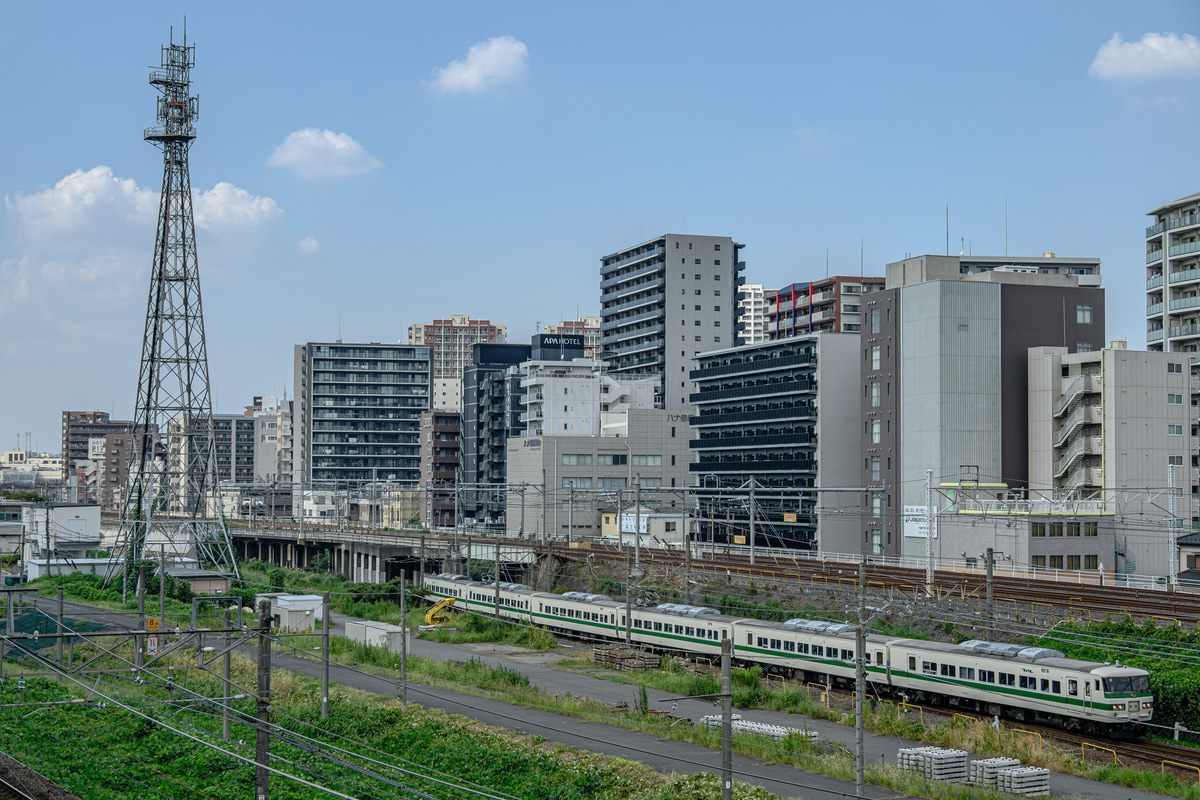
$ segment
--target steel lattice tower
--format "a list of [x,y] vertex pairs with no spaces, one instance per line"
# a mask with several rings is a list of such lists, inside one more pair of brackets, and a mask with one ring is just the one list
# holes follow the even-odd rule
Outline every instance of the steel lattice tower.
[[[152,552],[193,557],[206,564],[238,572],[224,518],[215,472],[215,445],[188,160],[188,153],[196,134],[193,124],[198,115],[198,98],[191,95],[190,69],[194,67],[194,45],[187,45],[185,32],[183,45],[170,44],[161,48],[161,68],[151,71],[149,81],[157,90],[157,125],[144,131],[144,138],[163,152],[163,178],[139,375],[133,435],[134,454],[116,547],[130,563]],[[120,567],[110,561],[109,582]]]

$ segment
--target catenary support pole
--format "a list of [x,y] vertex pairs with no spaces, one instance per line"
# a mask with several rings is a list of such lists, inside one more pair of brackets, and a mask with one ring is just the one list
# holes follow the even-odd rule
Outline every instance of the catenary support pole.
[[321,718],[325,720],[328,716],[329,695],[330,635],[331,620],[330,601],[330,593],[327,591],[322,593],[322,651],[321,655],[322,669],[321,696]]
[[860,562],[858,573],[858,624],[856,628],[855,679],[855,772],[856,796],[863,797],[864,781],[864,698],[866,687],[865,674],[866,640],[866,561],[864,557]]
[[223,624],[225,631],[223,638],[223,648],[224,652],[222,667],[223,686],[222,693],[223,697],[222,704],[222,721],[223,740],[228,742],[231,738],[231,721],[230,714],[232,689],[231,676],[231,653],[232,639],[230,610],[227,608],[223,610]]
[[270,676],[271,662],[270,643],[271,603],[269,599],[259,600],[258,652],[256,708],[257,712],[255,788],[255,800],[269,800],[269,777],[270,709]]
[[[146,579],[146,567],[143,563],[138,570],[137,592],[138,606],[138,626],[141,631],[146,631],[145,601]],[[145,639],[143,635],[137,633],[134,638],[136,647],[135,664],[139,671],[143,665],[143,658],[144,654],[143,647]]]
[[[55,644],[55,659],[61,671],[63,664],[63,624],[64,602],[64,587],[60,584],[57,588],[57,631],[58,637]],[[64,679],[60,671],[58,678],[59,684],[63,683]]]
[[495,615],[498,619],[500,614],[501,552],[501,547],[499,538],[497,537],[495,549],[495,595],[494,599],[495,603]]
[[691,552],[690,529],[687,506],[688,494],[685,486],[682,493],[681,512],[681,533],[684,552],[684,600],[685,604],[691,605]]
[[732,678],[731,667],[732,641],[727,637],[723,637],[721,648],[721,690],[722,726],[721,730],[722,740],[722,800],[732,800]]
[[756,532],[755,528],[756,518],[755,491],[755,478],[751,474],[749,483],[749,562],[752,567],[755,563],[755,546]]
[[160,551],[159,588],[159,631],[166,630],[165,615],[166,583],[166,559],[165,550]]
[[986,551],[986,604],[987,608],[986,641],[994,641],[994,624],[996,612],[994,593],[994,548],[988,547]]
[[402,633],[401,638],[401,704],[403,710],[407,708],[407,660],[409,631],[406,614],[407,577],[401,572],[401,585],[400,608]]
[[635,524],[634,528],[635,554],[634,565],[635,569],[640,568],[640,550],[641,528],[641,507],[642,503],[641,496],[640,474],[636,479],[635,498]]
[[933,469],[927,470],[926,493],[926,582],[925,592],[927,601],[933,600],[935,590],[934,551],[935,520],[933,494]]

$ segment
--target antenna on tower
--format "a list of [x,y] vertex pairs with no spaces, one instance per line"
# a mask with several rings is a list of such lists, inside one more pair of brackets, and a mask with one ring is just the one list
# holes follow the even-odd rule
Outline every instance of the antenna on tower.
[[161,48],[161,66],[150,73],[149,82],[157,91],[157,125],[146,129],[143,137],[163,152],[163,178],[135,405],[130,473],[114,550],[124,557],[110,559],[104,585],[112,584],[118,570],[127,578],[125,567],[144,557],[148,545],[162,555],[184,556],[240,575],[224,519],[216,472],[216,451],[187,152],[196,136],[193,123],[198,117],[198,98],[191,94],[190,70],[195,66],[194,46],[186,44],[186,28],[184,45],[171,44]]

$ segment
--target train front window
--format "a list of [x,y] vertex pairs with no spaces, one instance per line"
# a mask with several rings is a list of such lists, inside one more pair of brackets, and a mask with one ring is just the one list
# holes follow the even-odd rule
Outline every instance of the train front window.
[[1149,692],[1149,685],[1148,676],[1122,676],[1118,677],[1103,678],[1105,694],[1112,694],[1116,693],[1123,694]]

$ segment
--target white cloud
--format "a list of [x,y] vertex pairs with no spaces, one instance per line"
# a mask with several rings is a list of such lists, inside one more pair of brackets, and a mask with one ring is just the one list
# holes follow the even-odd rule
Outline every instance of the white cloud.
[[1200,75],[1200,41],[1193,35],[1146,33],[1138,42],[1126,42],[1119,33],[1114,33],[1112,37],[1100,47],[1089,69],[1089,75],[1104,80],[1134,81],[1161,78],[1185,78]]
[[383,163],[366,152],[362,145],[347,134],[311,128],[291,132],[275,149],[267,161],[268,166],[288,167],[300,176],[306,178],[338,177],[366,173],[383,166]]
[[282,210],[273,198],[254,196],[245,190],[226,182],[220,182],[211,190],[203,192],[193,192],[193,211],[197,227],[207,230],[214,230],[226,227],[259,225],[281,214]]
[[301,238],[297,243],[299,249],[306,254],[311,254],[316,252],[319,248],[318,240],[312,236]]
[[795,131],[794,136],[803,154],[815,154],[831,152],[852,141],[852,137],[848,137],[833,133],[818,127],[806,126]]
[[452,61],[449,65],[435,70],[436,76],[432,83],[433,88],[446,93],[477,93],[497,85],[517,80],[526,72],[528,51],[524,43],[510,36],[499,36],[477,44],[469,48],[465,59]]

